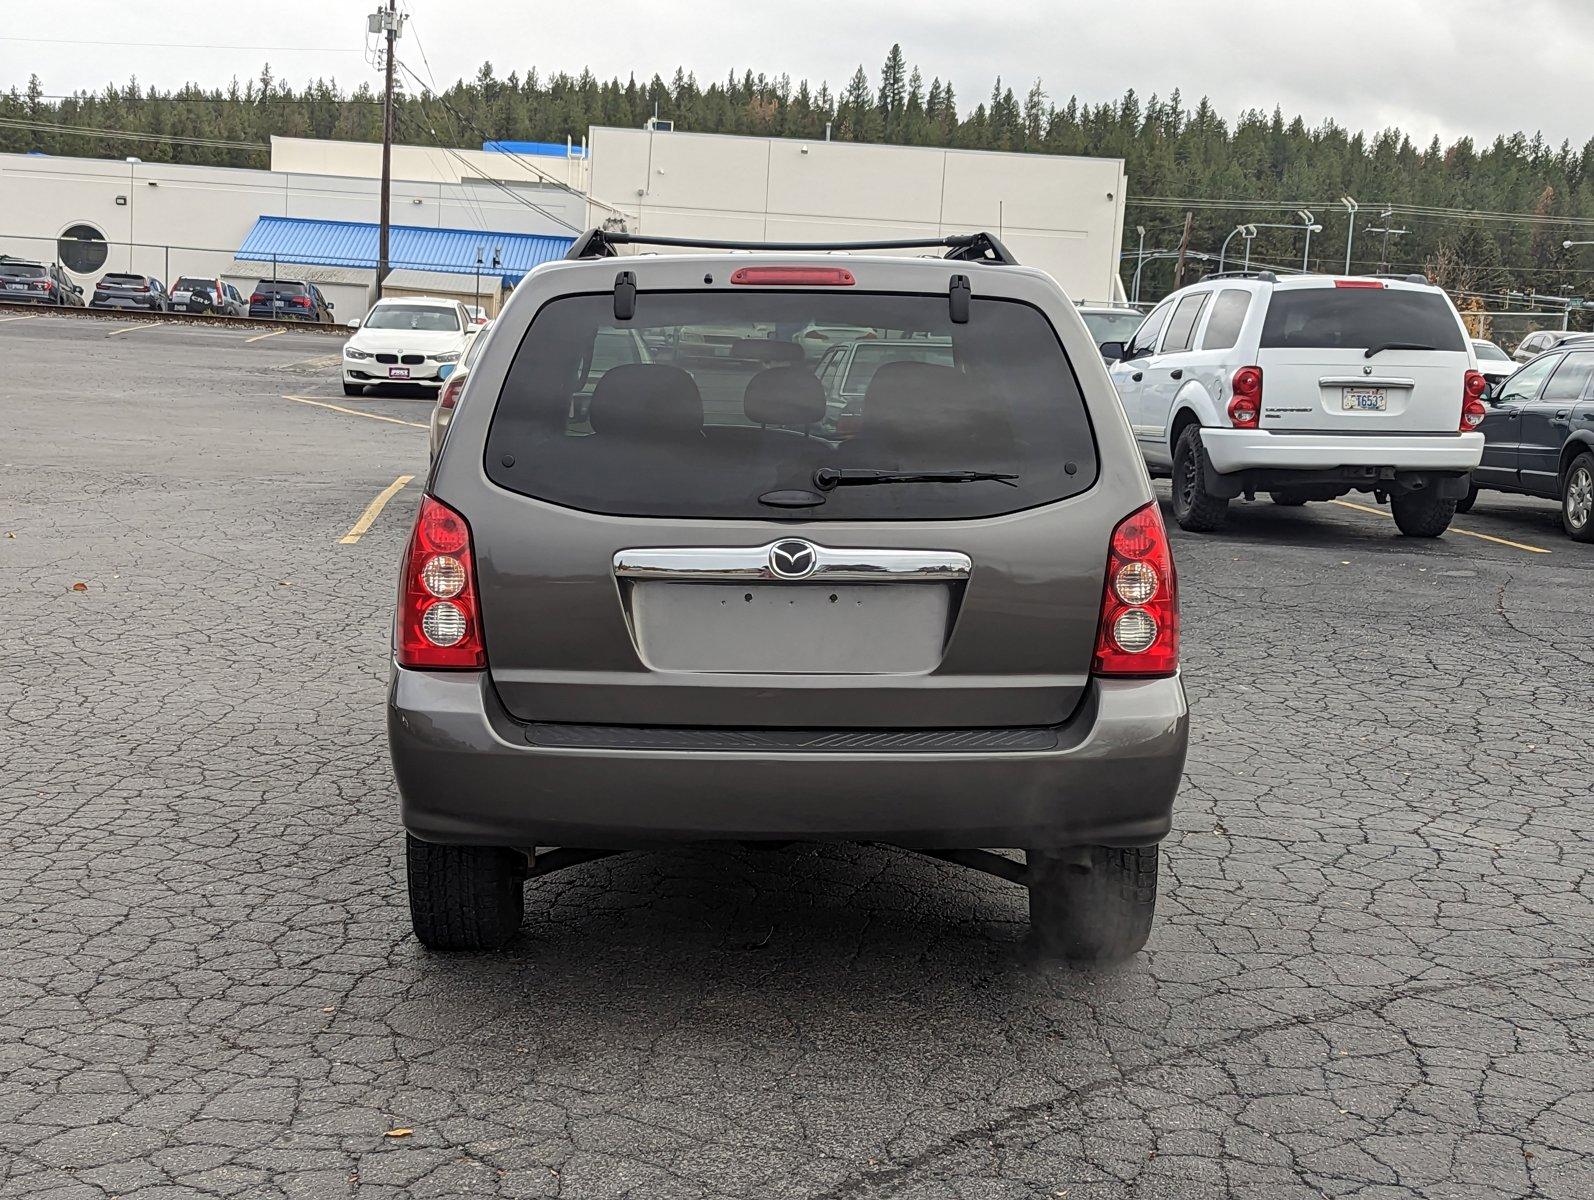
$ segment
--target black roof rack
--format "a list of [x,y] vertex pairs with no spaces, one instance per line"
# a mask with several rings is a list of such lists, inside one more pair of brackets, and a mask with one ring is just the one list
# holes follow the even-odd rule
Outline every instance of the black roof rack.
[[1212,273],[1202,276],[1201,280],[1240,278],[1255,279],[1262,282],[1278,282],[1278,274],[1271,270],[1259,269],[1257,270],[1232,270]]
[[901,249],[947,248],[946,259],[1017,266],[1017,260],[997,237],[987,232],[897,240],[834,242],[753,242],[655,236],[606,231],[595,227],[578,236],[565,257],[572,260],[614,257],[618,246],[655,246],[723,250],[819,252]]

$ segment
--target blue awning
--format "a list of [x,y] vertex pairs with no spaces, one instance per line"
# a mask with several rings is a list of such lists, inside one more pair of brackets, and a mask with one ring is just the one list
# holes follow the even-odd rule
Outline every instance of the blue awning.
[[[477,254],[482,253],[482,272],[501,276],[509,287],[535,266],[564,257],[575,239],[560,236],[392,225],[390,229],[390,267],[440,272],[469,273],[477,271]],[[380,231],[375,223],[260,216],[234,257],[246,261],[375,269]],[[496,267],[492,264],[495,251],[499,260]]]

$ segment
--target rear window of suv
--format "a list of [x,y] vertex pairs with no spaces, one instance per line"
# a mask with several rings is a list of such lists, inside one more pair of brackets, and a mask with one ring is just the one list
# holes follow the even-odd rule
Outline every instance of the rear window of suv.
[[266,295],[278,294],[289,295],[299,295],[307,293],[307,285],[301,282],[283,281],[260,281],[254,290],[257,294]]
[[[946,295],[729,292],[641,293],[631,322],[614,320],[612,292],[556,298],[540,309],[515,354],[489,430],[485,456],[486,474],[499,486],[563,506],[613,515],[721,519],[889,520],[981,518],[1053,502],[1090,489],[1099,472],[1095,444],[1078,382],[1050,323],[1038,309],[1010,300],[974,299],[968,324],[952,324]],[[847,437],[819,436],[827,398],[815,372],[833,340],[804,337],[816,327],[903,346],[900,355],[877,364]],[[818,492],[813,477],[820,467],[905,472],[981,471],[1015,475],[1012,481],[924,482],[835,487],[818,506],[795,509],[762,504],[759,497],[778,490]],[[625,362],[601,349],[619,337],[633,347]]]
[[47,268],[40,264],[0,262],[0,275],[15,278],[39,278],[47,275]]
[[1435,350],[1458,351],[1466,349],[1462,328],[1445,296],[1437,291],[1378,287],[1312,287],[1275,290],[1268,306],[1260,341],[1261,348],[1364,349],[1398,343]]

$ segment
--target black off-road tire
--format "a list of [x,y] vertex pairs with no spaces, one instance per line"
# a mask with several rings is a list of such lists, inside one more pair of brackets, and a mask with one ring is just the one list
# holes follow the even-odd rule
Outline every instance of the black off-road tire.
[[1201,427],[1192,424],[1182,431],[1175,447],[1172,477],[1172,505],[1175,518],[1180,527],[1188,531],[1208,532],[1220,529],[1226,523],[1229,499],[1212,495],[1205,487],[1205,473],[1207,458],[1201,439]]
[[1562,517],[1564,530],[1573,541],[1586,542],[1594,541],[1594,453],[1584,452],[1574,459],[1567,469],[1562,488]]
[[1298,494],[1287,491],[1273,491],[1269,493],[1273,504],[1284,507],[1301,507],[1307,503],[1307,498]]
[[1457,500],[1441,498],[1429,490],[1398,494],[1391,498],[1391,508],[1394,519],[1401,533],[1406,536],[1430,538],[1440,536],[1449,526],[1457,507]]
[[407,881],[413,929],[419,941],[432,950],[485,951],[501,949],[515,937],[522,922],[525,857],[504,847],[431,844],[407,834]]
[[1039,851],[1027,852],[1031,943],[1040,957],[1085,962],[1115,962],[1131,957],[1145,945],[1152,927],[1157,896],[1159,847],[1154,846],[1126,848],[1090,847],[1088,867]]
[[1478,488],[1476,483],[1470,483],[1467,495],[1456,502],[1455,512],[1464,514],[1471,511],[1478,495]]
[[345,396],[354,397],[363,395],[364,391],[364,385],[343,383],[343,392]]

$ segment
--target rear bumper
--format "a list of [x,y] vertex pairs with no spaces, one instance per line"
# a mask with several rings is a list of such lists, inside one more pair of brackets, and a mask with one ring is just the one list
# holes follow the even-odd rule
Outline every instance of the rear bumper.
[[881,841],[919,848],[1030,847],[1152,844],[1166,836],[1186,754],[1189,716],[1180,679],[1093,681],[1080,709],[1043,750],[940,751],[649,749],[529,744],[529,727],[504,712],[484,672],[414,672],[394,667],[389,690],[388,732],[404,827],[426,841],[478,844],[625,847],[663,842],[719,839]]
[[1344,467],[1375,467],[1416,472],[1469,471],[1479,465],[1485,437],[1481,432],[1396,436],[1324,434],[1284,434],[1263,430],[1204,428],[1200,436],[1211,467],[1221,475],[1255,469],[1294,469],[1318,472]]

